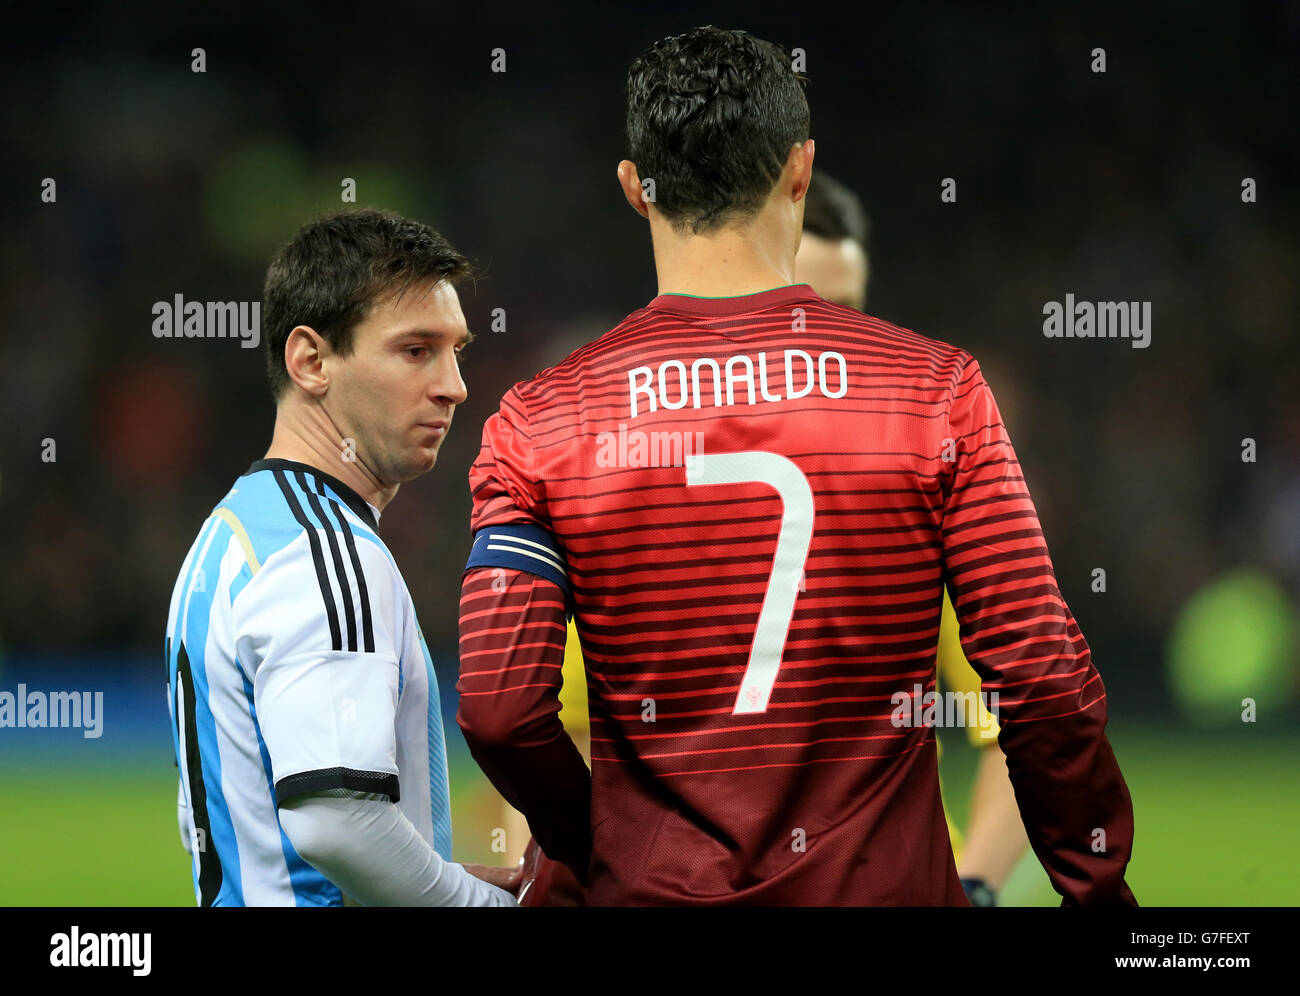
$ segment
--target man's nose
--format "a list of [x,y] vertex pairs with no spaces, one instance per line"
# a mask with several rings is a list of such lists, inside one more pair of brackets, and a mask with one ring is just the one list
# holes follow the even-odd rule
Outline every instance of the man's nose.
[[433,394],[451,404],[462,404],[466,400],[468,392],[457,362],[453,354],[440,368],[432,387]]

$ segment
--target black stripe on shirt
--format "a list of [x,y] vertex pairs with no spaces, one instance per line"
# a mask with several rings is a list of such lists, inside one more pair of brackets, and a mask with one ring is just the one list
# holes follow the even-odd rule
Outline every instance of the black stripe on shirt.
[[316,477],[317,492],[328,501],[342,533],[354,571],[359,591],[362,617],[363,647],[365,652],[372,654],[375,650],[372,615],[367,585],[351,527],[342,513],[338,503],[329,497],[321,477]]
[[311,508],[324,530],[334,568],[335,575],[338,579],[341,590],[348,636],[348,650],[354,653],[357,649],[357,625],[350,584],[344,566],[334,528],[326,517],[318,496],[308,488],[304,473],[296,472],[295,476],[306,497]]
[[198,850],[199,868],[200,904],[205,907],[212,906],[221,889],[223,881],[222,868],[211,831],[196,720],[196,702],[190,663],[183,641],[178,648],[176,677],[178,686],[182,689],[183,707],[177,718],[181,727],[179,732],[184,745],[190,794],[190,806],[198,839],[190,843]]
[[325,606],[331,635],[331,646],[334,651],[342,650],[342,643],[339,622],[332,589],[325,566],[322,548],[314,525],[308,520],[289,483],[283,470],[274,470],[273,474],[295,519],[306,530],[318,581]]

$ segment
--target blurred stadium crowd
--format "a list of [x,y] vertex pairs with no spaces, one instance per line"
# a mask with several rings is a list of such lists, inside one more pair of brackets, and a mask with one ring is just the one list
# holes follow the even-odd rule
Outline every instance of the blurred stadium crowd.
[[[613,169],[623,155],[622,88],[627,62],[652,39],[709,20],[805,49],[817,163],[861,193],[872,220],[870,314],[971,350],[987,371],[1037,503],[1059,579],[1120,714],[1169,710],[1168,643],[1193,595],[1247,567],[1258,596],[1224,623],[1267,633],[1259,666],[1295,718],[1295,617],[1300,598],[1300,268],[1295,177],[1300,18],[1293,9],[1190,4],[1172,22],[1159,12],[992,15],[927,3],[877,17],[871,34],[845,34],[833,21],[732,17],[672,4],[633,22],[606,11],[551,24],[545,12],[432,14],[356,32],[311,6],[263,13],[255,31],[211,15],[164,12],[128,23],[107,7],[72,29],[6,14],[3,182],[8,202],[0,285],[0,505],[10,526],[0,567],[0,681],[6,655],[131,653],[161,674],[162,631],[173,578],[202,517],[267,444],[273,415],[261,354],[232,340],[158,339],[150,332],[156,300],[257,301],[268,254],[313,214],[338,208],[345,178],[356,180],[358,204],[391,208],[432,224],[481,265],[482,276],[461,295],[476,341],[464,367],[470,391],[433,473],[404,487],[382,522],[440,667],[454,672],[459,579],[469,544],[467,475],[483,423],[506,389],[601,333],[656,294],[648,234],[617,191]],[[1070,293],[1081,299],[1152,302],[1152,344],[1044,338],[1042,306]],[[942,178],[956,178],[957,203],[940,203]],[[1107,72],[1090,71],[1093,47],[1107,48]],[[1257,203],[1242,202],[1243,178],[1257,181]],[[56,180],[57,201],[41,202],[43,178]],[[505,50],[506,72],[490,71],[494,48]],[[193,48],[204,48],[206,72],[192,72]],[[1243,439],[1255,439],[1256,462],[1243,462]],[[505,331],[490,331],[495,308],[504,308]],[[1094,568],[1106,570],[1106,591],[1093,591]]]

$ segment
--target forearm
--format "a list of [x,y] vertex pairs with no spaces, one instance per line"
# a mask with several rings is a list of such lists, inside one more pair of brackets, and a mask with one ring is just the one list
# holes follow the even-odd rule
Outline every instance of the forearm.
[[562,591],[551,582],[511,569],[468,569],[463,583],[460,623],[460,699],[457,719],[473,757],[503,797],[526,817],[531,832],[549,858],[564,862],[585,885],[590,854],[590,773],[581,754],[557,717],[566,629]]
[[280,823],[298,853],[350,897],[365,906],[514,906],[514,899],[506,892],[469,874],[460,864],[444,861],[394,803],[369,799],[305,795],[281,804]]
[[1131,854],[1134,828],[1131,798],[1104,730],[1105,702],[1099,699],[1072,716],[1017,724],[1004,721],[1000,742],[1007,756],[1008,769],[1030,843],[1056,888],[1064,898],[1063,905],[1137,905],[1123,875]]
[[538,746],[519,746],[479,741],[468,729],[465,734],[472,756],[506,801],[525,816],[530,830],[547,856],[569,866],[582,883],[586,885],[591,846],[590,823],[590,773],[577,748],[561,727],[557,739]]
[[967,837],[958,871],[961,878],[983,879],[995,891],[1001,889],[1027,848],[1028,842],[1003,754],[995,744],[982,749],[972,798]]

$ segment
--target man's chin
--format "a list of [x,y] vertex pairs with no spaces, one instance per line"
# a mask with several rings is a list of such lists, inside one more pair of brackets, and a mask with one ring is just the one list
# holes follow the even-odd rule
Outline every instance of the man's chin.
[[437,450],[413,460],[398,470],[397,480],[402,483],[413,480],[429,472],[435,466],[437,458]]

